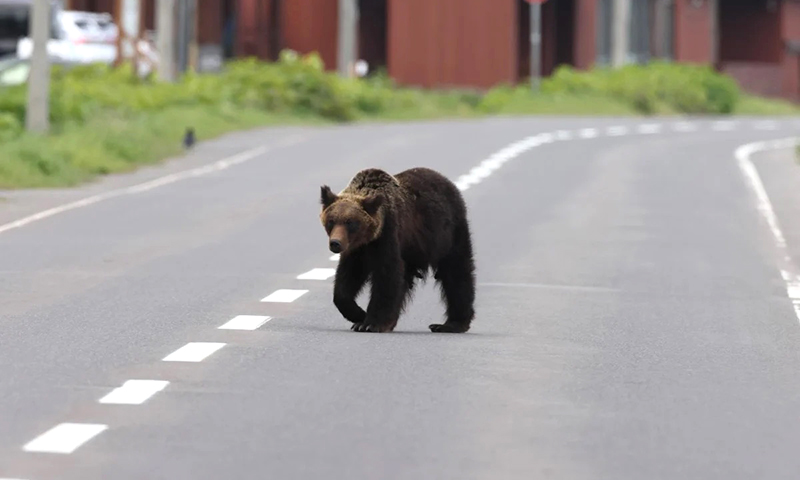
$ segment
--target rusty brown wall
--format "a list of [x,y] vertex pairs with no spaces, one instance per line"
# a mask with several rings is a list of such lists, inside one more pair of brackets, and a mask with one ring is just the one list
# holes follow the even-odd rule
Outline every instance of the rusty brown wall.
[[721,0],[719,17],[720,61],[725,62],[731,61],[742,62],[779,62],[782,57],[780,19],[780,10],[769,11],[764,2],[758,2],[738,0]]
[[199,44],[214,43],[221,43],[222,39],[224,11],[223,6],[223,0],[203,0],[197,3],[198,12],[197,21],[197,38]]
[[[784,47],[783,70],[783,97],[800,102],[800,55],[787,52]],[[800,3],[796,2],[783,2],[782,7],[782,34],[783,40],[790,40],[800,41]],[[783,49],[783,41],[782,40],[781,45]]]
[[575,0],[574,11],[574,44],[573,61],[576,68],[581,69],[591,69],[595,63],[596,53],[596,21],[597,11],[596,0]]
[[487,88],[499,83],[514,82],[517,76],[517,0],[389,0],[388,68],[390,75],[402,84],[429,87],[463,86]]
[[338,4],[337,0],[283,0],[282,5],[282,17],[281,26],[283,30],[283,47],[294,50],[302,54],[314,51],[319,53],[327,69],[331,70],[336,68],[337,64]]
[[254,56],[263,59],[269,58],[270,54],[269,28],[271,20],[270,14],[272,5],[270,0],[239,0],[236,22],[236,55],[240,57],[247,57]]
[[675,0],[675,43],[674,48],[676,61],[688,63],[712,63],[714,59],[713,30],[713,22],[711,2],[705,1],[698,7],[693,6],[691,0]]

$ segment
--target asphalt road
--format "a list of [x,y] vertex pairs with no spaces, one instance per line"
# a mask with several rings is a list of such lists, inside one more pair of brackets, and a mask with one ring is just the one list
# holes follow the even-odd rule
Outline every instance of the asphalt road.
[[[800,471],[800,324],[786,288],[800,262],[799,169],[785,149],[752,155],[789,245],[781,249],[733,152],[742,144],[800,134],[799,120],[758,121],[591,119],[494,119],[477,121],[270,130],[241,133],[203,145],[185,159],[72,191],[0,193],[0,392],[0,477],[27,479],[449,479],[795,479]],[[373,165],[395,172],[414,166],[434,167],[463,185],[473,227],[478,279],[477,318],[465,335],[434,335],[426,327],[442,318],[443,308],[432,280],[419,290],[394,334],[353,333],[332,305],[331,280],[296,278],[315,268],[334,268],[319,219],[319,184],[341,189],[356,171]],[[260,301],[283,288],[304,294],[287,302]],[[218,328],[242,314],[253,330]],[[186,353],[196,361],[164,361]],[[153,380],[115,391],[130,380]],[[189,346],[193,342],[211,342],[210,350]]]

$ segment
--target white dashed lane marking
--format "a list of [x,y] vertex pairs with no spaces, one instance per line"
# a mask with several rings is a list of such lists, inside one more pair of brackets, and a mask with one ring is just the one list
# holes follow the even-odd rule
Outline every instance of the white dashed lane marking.
[[598,136],[598,132],[597,129],[593,128],[583,128],[585,129],[581,129],[578,133],[579,137],[585,139],[594,138]]
[[297,275],[297,279],[304,280],[326,280],[334,276],[336,272],[336,270],[332,268],[315,268],[298,276]]
[[754,122],[753,127],[757,130],[774,130],[778,129],[778,125],[777,122],[771,121],[757,121],[759,122]]
[[572,132],[564,130],[560,130],[554,133],[557,140],[562,141],[569,140],[573,138],[573,136]]
[[658,124],[642,124],[637,127],[637,132],[643,134],[654,134],[660,132],[662,127]]
[[340,254],[336,254],[329,257],[329,260],[334,261],[339,261],[340,257]]
[[119,404],[138,405],[142,404],[154,395],[164,389],[169,383],[168,381],[152,380],[128,380],[122,386],[115,389],[99,400],[99,403],[106,404]]
[[221,326],[217,329],[230,330],[255,330],[259,328],[272,318],[268,316],[238,315]]
[[172,362],[200,362],[226,345],[225,343],[205,342],[190,342],[164,358],[163,361]]
[[32,452],[69,454],[87,442],[107,429],[107,425],[97,424],[61,423],[33,440],[23,447],[23,451]]
[[309,291],[307,290],[280,289],[274,292],[261,300],[261,302],[272,303],[289,303],[293,302],[299,298],[303,295]]
[[733,130],[736,126],[736,122],[732,121],[717,121],[712,124],[712,129],[716,131],[728,131]]
[[624,126],[611,126],[613,127],[608,127],[606,131],[607,135],[612,136],[620,136],[628,134],[629,130],[628,127]]
[[697,126],[691,123],[687,122],[679,122],[672,124],[673,131],[682,132],[691,132],[697,130]]

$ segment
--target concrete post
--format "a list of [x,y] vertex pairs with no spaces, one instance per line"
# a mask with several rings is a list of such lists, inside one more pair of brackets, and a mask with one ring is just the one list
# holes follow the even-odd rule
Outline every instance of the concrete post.
[[156,21],[156,30],[158,58],[158,73],[160,78],[165,81],[172,82],[176,80],[175,63],[175,0],[157,0]]
[[29,27],[33,44],[30,62],[30,69],[28,83],[26,117],[26,129],[31,132],[38,133],[47,133],[50,127],[49,122],[50,65],[47,47],[50,35],[51,13],[50,0],[34,0],[32,6]]
[[358,8],[357,0],[338,0],[338,19],[337,52],[337,69],[340,76],[347,77],[351,77],[357,54]]
[[613,67],[617,68],[627,63],[627,57],[629,49],[630,14],[631,10],[631,0],[613,0],[612,15],[612,28],[611,63]]
[[530,4],[530,45],[531,49],[530,56],[531,87],[533,91],[538,91],[541,74],[541,47],[542,43],[541,24],[541,4],[537,2]]

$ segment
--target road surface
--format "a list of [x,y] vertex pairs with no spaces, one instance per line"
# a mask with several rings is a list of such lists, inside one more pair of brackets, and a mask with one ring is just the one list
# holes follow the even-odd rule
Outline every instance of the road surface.
[[[785,145],[760,143],[799,135],[797,119],[499,119],[473,121],[277,129],[239,133],[200,146],[184,159],[68,191],[0,193],[0,414],[0,477],[32,480],[67,479],[459,479],[795,479],[800,469],[800,323],[791,299],[800,284],[800,170]],[[463,188],[473,228],[478,280],[477,317],[469,334],[433,335],[426,326],[441,319],[444,310],[432,280],[421,287],[394,334],[354,333],[332,305],[330,270],[335,267],[319,219],[319,184],[341,189],[357,170],[375,165],[393,172],[422,165],[444,172]]]

